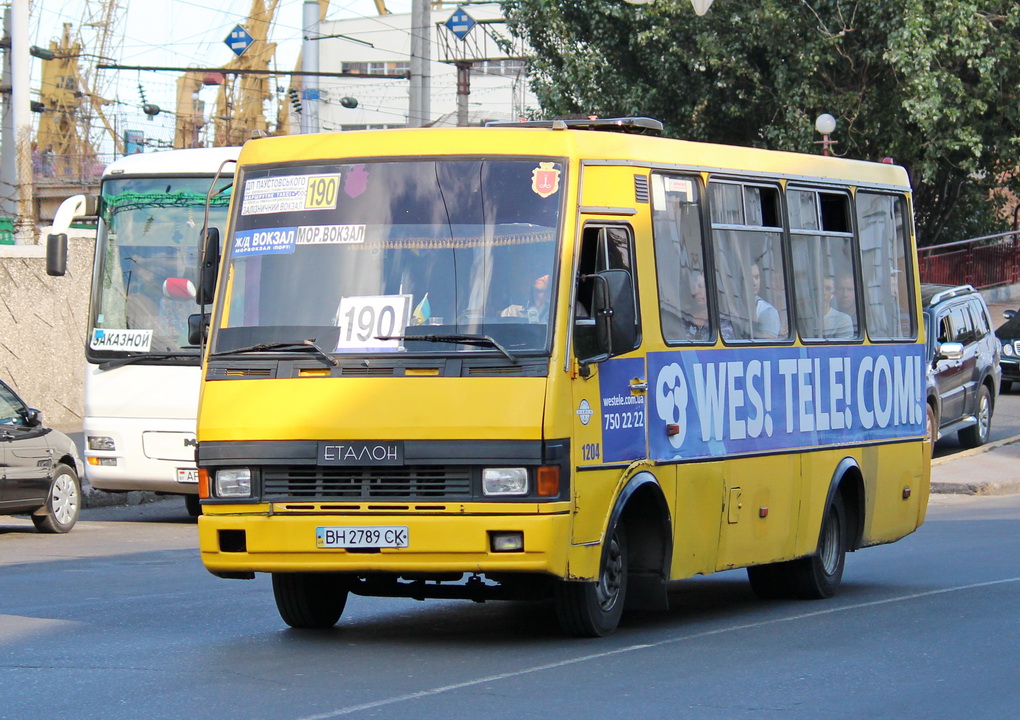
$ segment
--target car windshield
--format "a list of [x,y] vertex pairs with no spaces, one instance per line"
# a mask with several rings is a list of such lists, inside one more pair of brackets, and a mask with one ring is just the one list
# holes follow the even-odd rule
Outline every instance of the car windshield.
[[213,354],[266,344],[313,342],[332,353],[511,353],[545,352],[549,343],[550,302],[556,278],[554,271],[561,210],[561,162],[512,159],[395,161],[246,170],[235,212],[233,234],[225,244],[229,266],[220,290],[226,295],[212,343]]
[[[94,290],[92,326],[89,333],[89,354],[95,359],[124,357],[126,353],[173,354],[197,354],[198,349],[187,344],[188,316],[200,311],[194,297],[201,230],[212,177],[148,177],[105,180],[102,187],[101,221],[97,246],[101,264]],[[209,224],[213,227],[225,228],[232,178],[221,178],[210,205]]]

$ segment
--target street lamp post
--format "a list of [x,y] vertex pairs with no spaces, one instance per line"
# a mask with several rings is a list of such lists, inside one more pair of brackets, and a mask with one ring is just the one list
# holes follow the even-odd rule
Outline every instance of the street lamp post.
[[823,113],[816,118],[815,123],[815,128],[818,133],[822,135],[823,139],[814,143],[822,145],[822,152],[823,156],[828,156],[830,147],[837,142],[830,139],[830,135],[835,131],[837,125],[836,120],[831,114]]

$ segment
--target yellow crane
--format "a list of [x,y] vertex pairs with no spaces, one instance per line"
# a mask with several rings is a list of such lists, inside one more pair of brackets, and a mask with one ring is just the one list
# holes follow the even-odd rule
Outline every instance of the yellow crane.
[[[247,23],[243,25],[254,41],[243,54],[235,58],[223,67],[224,79],[219,89],[213,121],[215,130],[214,146],[240,145],[249,138],[253,131],[268,131],[265,115],[265,103],[270,97],[269,87],[270,63],[274,56],[276,44],[268,41],[269,34],[280,0],[269,0],[268,6],[263,0],[253,0]],[[242,74],[231,73],[236,70],[247,71]],[[179,83],[179,103],[181,92]]]

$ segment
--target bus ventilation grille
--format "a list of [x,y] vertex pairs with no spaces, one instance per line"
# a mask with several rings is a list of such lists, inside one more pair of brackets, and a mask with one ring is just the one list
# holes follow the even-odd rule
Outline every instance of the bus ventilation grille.
[[263,492],[265,500],[297,500],[369,499],[376,498],[408,499],[423,498],[470,499],[472,495],[471,471],[467,468],[454,466],[393,467],[389,468],[284,466],[264,468],[263,473]]

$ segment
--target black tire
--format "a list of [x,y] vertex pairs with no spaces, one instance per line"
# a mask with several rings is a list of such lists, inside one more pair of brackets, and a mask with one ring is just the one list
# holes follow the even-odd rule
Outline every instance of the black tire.
[[621,619],[626,599],[628,565],[626,532],[624,526],[618,522],[603,553],[598,582],[575,582],[561,581],[556,585],[555,602],[558,622],[565,633],[580,637],[604,637],[615,631]]
[[837,493],[826,511],[818,549],[814,555],[791,561],[748,567],[747,572],[749,581],[756,596],[764,600],[797,597],[807,599],[824,599],[834,595],[841,581],[844,568],[847,543],[846,511],[842,497]]
[[57,463],[54,467],[45,504],[31,516],[33,523],[40,532],[49,533],[65,533],[73,528],[80,514],[82,496],[80,482],[75,471],[67,465]]
[[272,573],[272,582],[275,600],[282,619],[291,627],[305,629],[318,629],[332,627],[339,619],[345,607],[349,592],[349,580],[341,574],[317,573]]
[[1000,394],[1005,394],[1010,392],[1013,384],[1013,382],[1009,380],[1000,380]]
[[938,438],[939,422],[934,409],[930,404],[926,404],[926,434],[927,432],[929,442],[934,446]]
[[973,425],[959,432],[958,437],[961,444],[966,448],[974,448],[986,444],[989,438],[992,413],[992,405],[991,394],[986,385],[982,385],[979,391],[975,414],[977,422]]
[[196,518],[202,514],[200,499],[197,494],[189,494],[184,496],[186,511],[190,517]]

